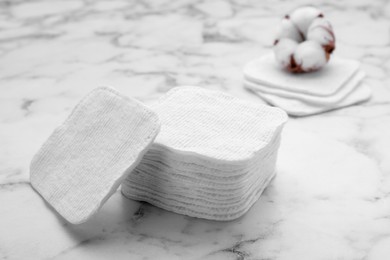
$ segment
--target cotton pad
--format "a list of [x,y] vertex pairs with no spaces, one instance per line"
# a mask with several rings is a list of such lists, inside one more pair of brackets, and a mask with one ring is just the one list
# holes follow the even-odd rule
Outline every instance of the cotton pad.
[[128,198],[145,201],[170,211],[195,217],[217,220],[229,220],[237,218],[247,212],[260,196],[275,174],[275,166],[282,128],[287,119],[286,113],[278,108],[247,102],[221,92],[207,90],[197,87],[178,87],[168,92],[154,108],[161,121],[161,129],[153,144],[143,158],[141,162],[125,180],[122,185],[122,193]]
[[31,163],[30,172],[31,183],[34,189],[62,216],[71,223],[76,224],[84,222],[99,210],[106,200],[115,192],[122,181],[133,169],[139,162],[157,135],[160,125],[157,115],[151,110],[138,101],[123,96],[110,88],[100,88],[91,92],[78,104],[65,122],[55,130],[34,157]]
[[371,90],[366,84],[362,82],[356,88],[356,89],[335,105],[317,105],[295,99],[287,98],[282,97],[258,91],[252,91],[257,95],[268,103],[273,105],[284,109],[289,115],[296,116],[306,116],[321,113],[332,110],[349,106],[353,105],[369,100],[372,94]]
[[280,68],[276,63],[273,54],[268,54],[247,64],[244,68],[243,73],[246,79],[252,82],[272,87],[276,89],[303,94],[322,97],[327,96],[332,96],[340,90],[352,77],[359,70],[359,63],[353,60],[341,58],[336,56],[332,58],[327,66],[315,72],[300,74],[296,74],[290,73]]
[[249,80],[244,80],[244,86],[248,89],[262,93],[268,94],[288,99],[292,99],[297,100],[317,106],[322,106],[320,105],[328,106],[337,105],[340,101],[344,99],[354,91],[355,91],[365,76],[365,73],[360,70],[354,74],[352,78],[343,85],[334,95],[321,97],[322,96],[317,96],[299,93],[292,91],[288,91],[272,87],[272,86],[263,85],[253,82]]
[[179,87],[173,89],[166,94],[157,107],[154,108],[162,123],[161,130],[154,143],[172,149],[179,154],[194,155],[221,163],[227,162],[231,164],[250,159],[256,151],[260,150],[270,142],[277,129],[283,125],[287,118],[285,112],[280,109],[248,102],[218,91],[207,90],[197,87]]

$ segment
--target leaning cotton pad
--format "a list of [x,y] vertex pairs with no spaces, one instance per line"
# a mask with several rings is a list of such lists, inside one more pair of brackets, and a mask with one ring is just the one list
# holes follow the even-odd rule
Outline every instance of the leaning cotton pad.
[[336,57],[332,57],[327,66],[317,71],[309,73],[295,74],[285,71],[277,65],[273,54],[268,54],[258,59],[248,63],[245,67],[243,72],[246,79],[256,83],[287,91],[315,96],[333,96],[345,83],[349,81],[359,68],[359,63],[353,60]]
[[100,88],[93,91],[82,100],[75,108],[67,120],[53,132],[32,160],[30,170],[32,186],[51,206],[67,220],[74,224],[82,223],[92,216],[117,189],[125,177],[138,163],[153,141],[159,130],[159,121],[157,115],[138,101],[123,96],[110,88]]

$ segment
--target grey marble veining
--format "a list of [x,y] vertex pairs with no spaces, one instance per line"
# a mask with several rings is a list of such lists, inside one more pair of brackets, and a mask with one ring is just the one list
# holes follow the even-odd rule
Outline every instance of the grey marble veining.
[[66,223],[48,207],[29,185],[29,163],[33,155],[55,127],[62,122],[80,98],[95,87],[108,85],[148,103],[152,103],[167,90],[178,85],[198,85],[213,89],[218,89],[255,102],[263,102],[243,89],[241,69],[250,60],[270,51],[275,30],[283,14],[310,1],[218,1],[172,0],[108,1],[73,0],[65,1],[0,1],[0,259],[313,259],[388,259],[390,254],[390,26],[390,1],[317,1],[316,5],[323,10],[334,26],[337,41],[335,54],[359,60],[367,76],[365,80],[373,88],[373,98],[367,103],[311,117],[290,120],[285,129],[278,162],[278,175],[260,199],[244,217],[230,222],[214,222],[177,215],[143,203],[127,200],[118,191],[91,222],[75,226]]

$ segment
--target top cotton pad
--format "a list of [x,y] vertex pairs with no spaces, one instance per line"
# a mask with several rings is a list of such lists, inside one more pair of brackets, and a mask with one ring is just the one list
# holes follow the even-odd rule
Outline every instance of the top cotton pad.
[[359,64],[357,61],[336,57],[332,57],[328,65],[317,71],[309,73],[299,74],[295,74],[285,71],[277,65],[273,54],[269,54],[251,62],[246,65],[243,72],[246,79],[252,82],[287,91],[321,97],[327,96],[331,96],[338,92],[352,77],[359,70]]
[[249,102],[242,100],[221,92],[207,90],[197,87],[177,87],[167,93],[155,108],[162,124],[161,130],[156,139],[153,148],[157,148],[161,145],[180,154],[203,158],[207,161],[223,164],[243,164],[252,158],[256,152],[260,150],[268,144],[283,125],[287,119],[286,113],[281,109]]
[[31,179],[31,184],[52,207],[70,222],[76,224],[84,222],[95,213],[116,190],[124,178],[139,162],[159,131],[159,123],[157,115],[142,104],[135,100],[122,96],[113,90],[106,88],[100,88],[93,91],[82,100],[75,108],[67,120],[59,127],[53,133],[33,158],[30,169]]

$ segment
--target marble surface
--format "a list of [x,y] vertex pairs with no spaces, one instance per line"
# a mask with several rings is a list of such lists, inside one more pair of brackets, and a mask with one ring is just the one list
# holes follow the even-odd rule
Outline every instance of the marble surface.
[[367,75],[365,80],[372,88],[374,97],[367,103],[311,117],[290,119],[285,129],[278,162],[278,174],[261,198],[243,218],[229,222],[214,222],[177,215],[149,205],[125,199],[118,190],[92,221],[73,227],[57,216],[31,188],[29,182],[29,163],[33,155],[56,126],[62,122],[80,98],[95,87],[108,85],[148,103],[153,102],[167,90],[178,85],[197,85],[212,89],[218,89],[255,102],[263,102],[243,89],[241,69],[248,61],[270,51],[275,29],[282,15],[295,7],[312,2],[307,0],[291,1],[220,0],[210,1],[183,0],[97,1],[88,0],[50,1],[0,1],[0,259],[339,259],[361,259],[368,260],[389,259],[390,251],[390,10],[390,1],[353,0],[347,1],[317,1],[316,5],[323,10],[334,25],[337,39],[337,55],[360,60]]

